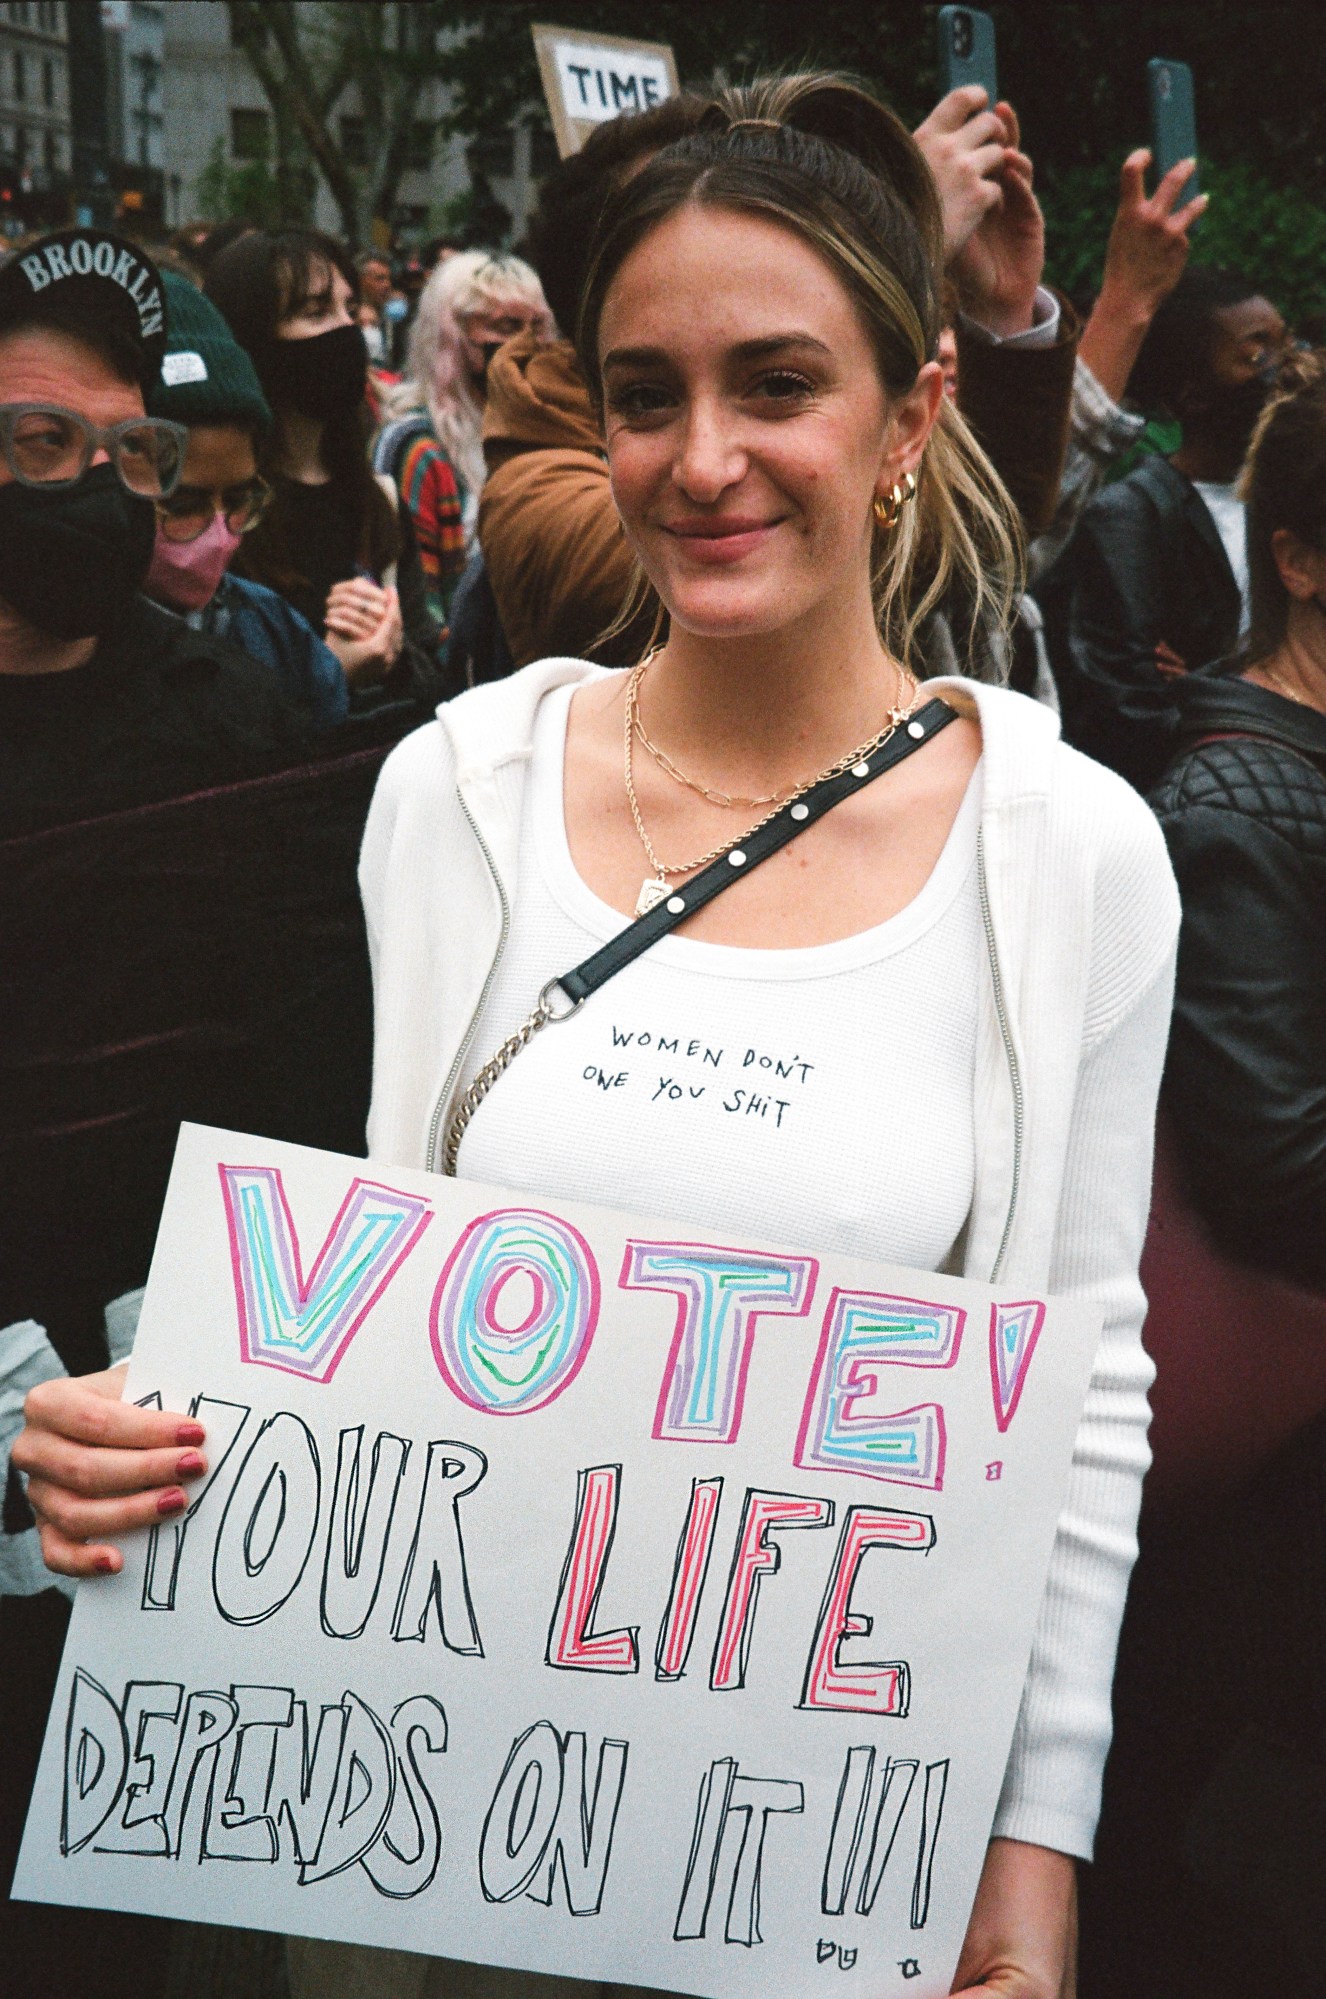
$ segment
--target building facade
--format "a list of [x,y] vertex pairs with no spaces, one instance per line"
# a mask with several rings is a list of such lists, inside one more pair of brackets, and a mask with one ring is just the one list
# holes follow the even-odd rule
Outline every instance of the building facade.
[[61,221],[67,200],[71,162],[71,141],[65,0],[10,0],[0,6],[0,202],[4,224],[11,232],[30,223]]
[[164,219],[166,158],[164,116],[165,26],[168,8],[164,0],[100,0],[106,75],[107,139],[110,178],[116,193],[117,214],[131,227],[135,220],[159,223]]
[[[248,168],[260,173],[274,164],[275,133],[271,107],[242,50],[234,46],[225,0],[191,0],[165,7],[162,99],[166,222],[173,228],[197,219],[218,219],[218,195]],[[420,241],[444,226],[460,196],[491,190],[518,233],[532,202],[530,137],[523,127],[486,142],[486,153],[440,131],[448,100],[441,84],[428,84],[418,106],[411,136],[410,163],[398,189],[394,224],[402,241]],[[332,136],[350,163],[362,157],[368,141],[364,111],[352,82],[331,110]],[[316,226],[340,234],[343,219],[320,176],[313,209]],[[313,1],[306,10],[311,17],[323,10]]]

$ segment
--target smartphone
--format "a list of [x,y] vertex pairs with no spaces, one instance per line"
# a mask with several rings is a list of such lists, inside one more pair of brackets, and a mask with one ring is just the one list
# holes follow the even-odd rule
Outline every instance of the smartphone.
[[961,86],[975,84],[985,88],[990,106],[994,106],[998,98],[995,25],[992,17],[982,10],[947,4],[940,9],[938,17],[938,63],[942,96]]
[[[1182,159],[1196,157],[1197,145],[1192,71],[1186,63],[1155,58],[1147,64],[1153,162],[1157,182]],[[1177,198],[1176,207],[1191,200],[1201,191],[1195,169]]]

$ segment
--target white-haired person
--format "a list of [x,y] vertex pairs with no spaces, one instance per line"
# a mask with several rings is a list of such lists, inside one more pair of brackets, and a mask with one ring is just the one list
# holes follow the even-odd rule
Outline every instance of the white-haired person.
[[392,477],[413,519],[431,612],[445,627],[451,596],[473,546],[485,469],[482,434],[488,364],[507,339],[530,332],[552,340],[555,329],[539,278],[521,258],[474,249],[449,256],[434,268],[421,294],[410,333],[403,379],[385,398],[385,422],[374,445],[374,470]]

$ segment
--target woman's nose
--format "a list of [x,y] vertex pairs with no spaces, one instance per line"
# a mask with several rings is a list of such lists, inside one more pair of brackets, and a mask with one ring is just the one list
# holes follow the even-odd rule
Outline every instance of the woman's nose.
[[689,409],[674,470],[674,480],[695,500],[712,500],[744,474],[746,463],[745,452],[720,405],[696,401]]

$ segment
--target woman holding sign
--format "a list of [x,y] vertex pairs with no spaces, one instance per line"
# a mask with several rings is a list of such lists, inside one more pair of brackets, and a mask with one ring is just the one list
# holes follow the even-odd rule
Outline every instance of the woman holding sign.
[[[940,213],[928,169],[900,123],[855,88],[806,77],[740,93],[619,189],[602,216],[580,324],[581,360],[602,406],[615,498],[659,615],[659,645],[628,675],[557,659],[461,697],[389,760],[370,819],[361,870],[378,988],[373,1158],[747,1231],[1091,1302],[1105,1321],[999,1810],[957,1980],[969,1999],[1054,1999],[1073,1990],[1074,1857],[1089,1854],[1110,1723],[1109,1686],[1146,1454],[1147,1384],[1137,1267],[1148,1203],[1152,1124],[1170,1006],[1177,902],[1157,827],[1129,788],[1062,745],[1049,712],[973,677],[915,684],[916,626],[941,595],[968,607],[971,633],[1015,598],[1018,538],[1008,501],[944,391],[937,359]],[[164,1494],[183,1504],[173,1421],[104,1402],[110,1379],[38,1391],[20,1451],[52,1566],[82,1575],[120,1563],[105,1538],[156,1521]],[[376,1985],[369,1952],[302,1944],[291,1954],[301,1992],[538,1993],[536,1977],[383,1960]],[[1030,164],[1010,150],[1001,179],[1008,288],[1039,278],[1024,260]]]

